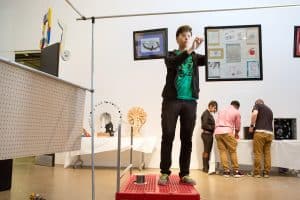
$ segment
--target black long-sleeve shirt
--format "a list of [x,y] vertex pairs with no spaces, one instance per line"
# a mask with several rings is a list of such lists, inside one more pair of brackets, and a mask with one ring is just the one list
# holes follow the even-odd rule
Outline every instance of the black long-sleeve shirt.
[[213,117],[209,111],[207,110],[206,110],[202,113],[201,118],[201,128],[205,131],[209,131],[207,132],[213,133],[215,128],[215,121]]

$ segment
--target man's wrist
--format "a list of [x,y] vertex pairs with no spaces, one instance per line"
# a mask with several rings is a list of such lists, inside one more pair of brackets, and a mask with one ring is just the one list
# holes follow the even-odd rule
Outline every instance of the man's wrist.
[[250,128],[254,128],[256,126],[254,124],[250,124]]

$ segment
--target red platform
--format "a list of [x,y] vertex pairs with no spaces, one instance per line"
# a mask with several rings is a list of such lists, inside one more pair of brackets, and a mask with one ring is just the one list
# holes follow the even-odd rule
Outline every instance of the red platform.
[[175,175],[171,175],[169,180],[169,184],[166,186],[161,186],[157,184],[159,176],[157,175],[145,175],[145,184],[135,184],[136,176],[131,176],[121,189],[120,192],[116,193],[116,200],[200,200],[200,195],[194,187],[192,186],[179,183],[179,177]]

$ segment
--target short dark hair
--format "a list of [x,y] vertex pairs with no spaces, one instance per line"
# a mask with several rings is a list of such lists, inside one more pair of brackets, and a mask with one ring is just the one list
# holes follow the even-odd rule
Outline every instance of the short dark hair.
[[234,99],[231,103],[231,105],[237,108],[238,110],[240,106],[240,105],[239,101],[235,100]]
[[211,107],[215,106],[217,111],[218,107],[218,105],[216,101],[213,100],[209,102],[208,107],[213,106]]
[[183,25],[179,27],[176,32],[176,37],[177,37],[182,33],[186,32],[190,32],[192,36],[192,28],[188,25]]
[[255,102],[255,104],[264,104],[264,101],[261,99],[257,99]]

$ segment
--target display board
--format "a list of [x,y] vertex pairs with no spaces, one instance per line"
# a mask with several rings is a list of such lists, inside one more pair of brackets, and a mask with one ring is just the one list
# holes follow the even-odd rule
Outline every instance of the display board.
[[253,80],[262,80],[263,78],[262,62],[261,43],[261,25],[243,25],[241,26],[227,26],[205,27],[205,49],[207,57],[206,77],[206,81],[230,81]]
[[71,151],[80,149],[81,135],[83,124],[83,118],[85,101],[86,89],[67,82],[55,77],[23,65],[0,58],[0,147],[0,160],[59,152]]

